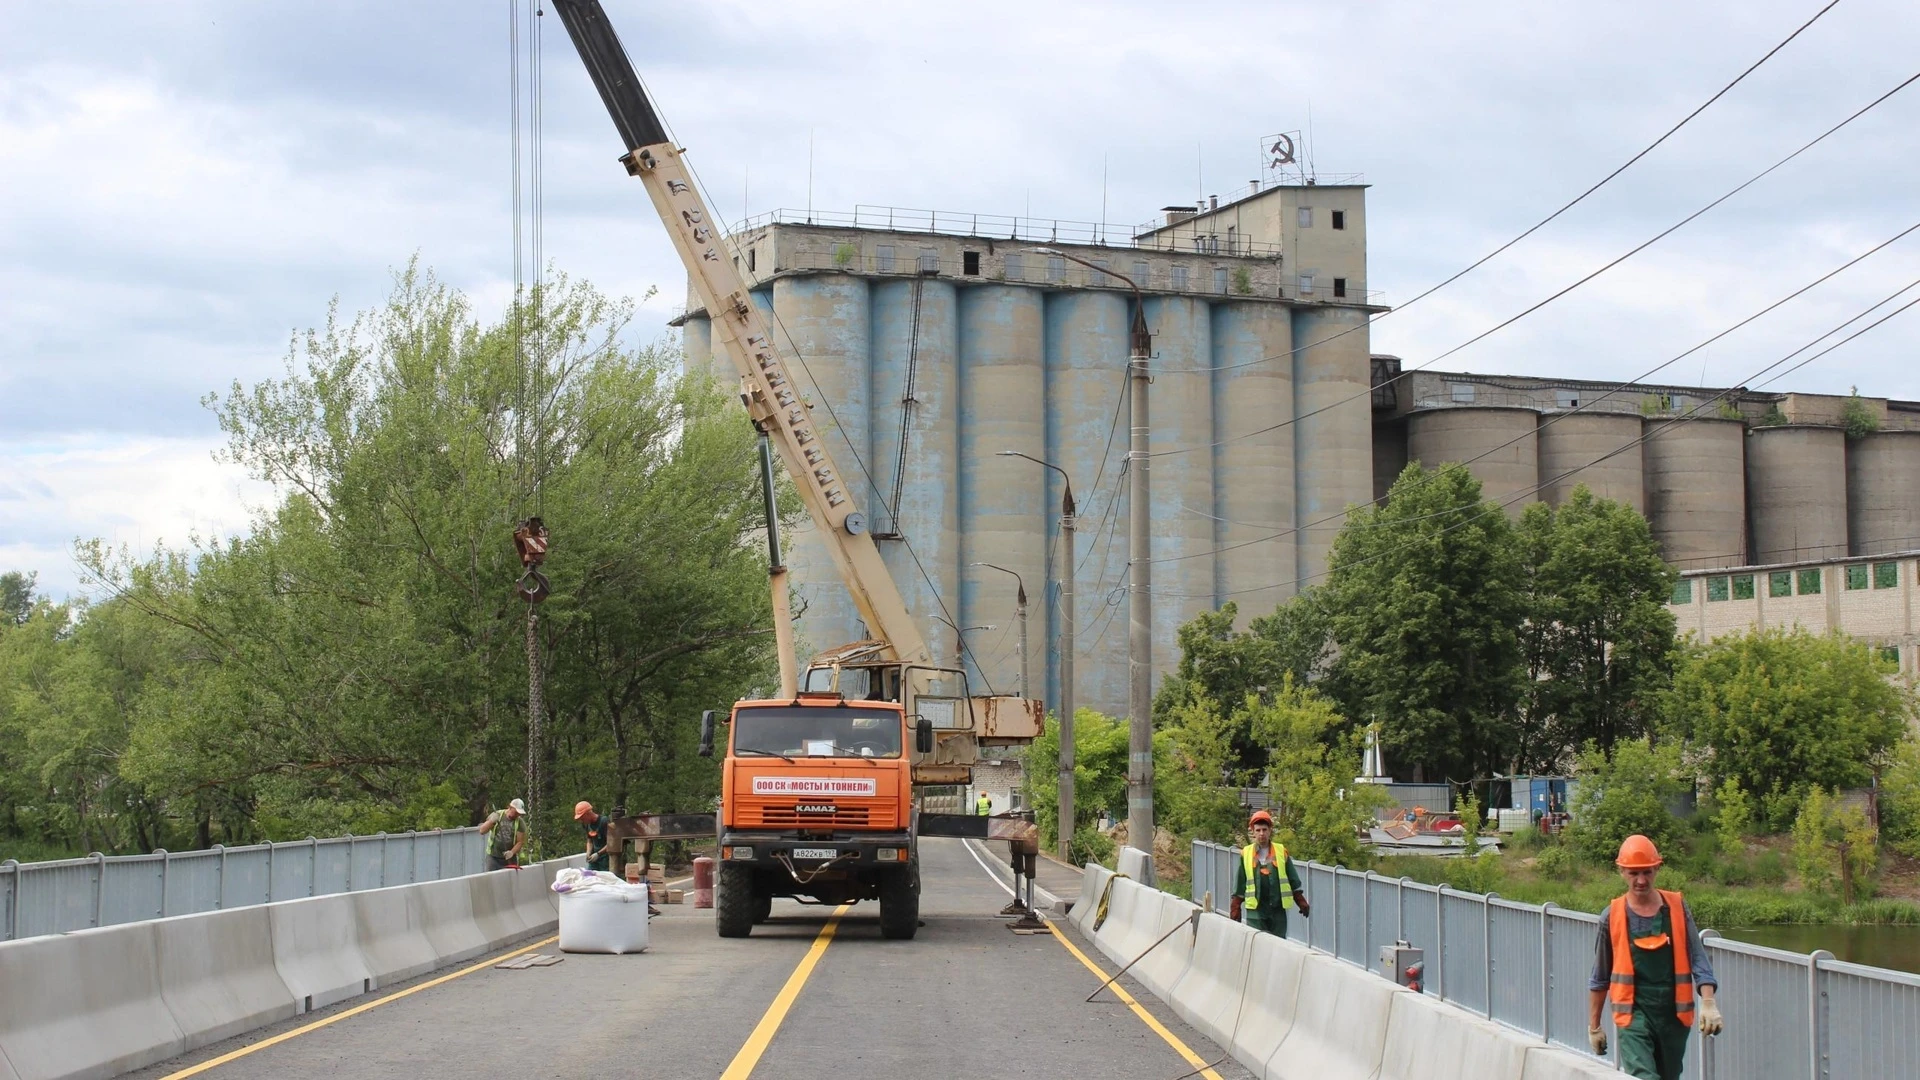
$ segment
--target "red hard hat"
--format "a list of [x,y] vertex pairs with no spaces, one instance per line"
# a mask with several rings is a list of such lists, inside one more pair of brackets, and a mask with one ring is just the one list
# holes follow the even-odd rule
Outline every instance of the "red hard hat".
[[1623,841],[1616,859],[1616,865],[1624,869],[1652,869],[1662,865],[1663,860],[1653,842],[1646,836],[1639,834],[1632,834]]
[[1249,823],[1249,827],[1255,824],[1259,824],[1263,823],[1272,826],[1273,820],[1269,812],[1265,809],[1258,809],[1250,816]]

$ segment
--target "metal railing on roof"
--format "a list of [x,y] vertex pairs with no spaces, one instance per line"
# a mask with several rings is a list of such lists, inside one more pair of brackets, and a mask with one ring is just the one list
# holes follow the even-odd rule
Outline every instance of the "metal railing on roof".
[[733,235],[778,224],[982,237],[1031,242],[1248,257],[1279,256],[1282,248],[1276,244],[1251,242],[1239,237],[1188,236],[1182,237],[1137,235],[1144,227],[1112,222],[1094,222],[895,207],[861,204],[849,212],[781,208],[745,219],[731,228]]
[[173,853],[162,850],[147,855],[107,856],[97,853],[85,858],[32,863],[0,862],[0,941],[292,899],[471,875],[484,869],[483,845],[475,828],[453,830],[331,838]]

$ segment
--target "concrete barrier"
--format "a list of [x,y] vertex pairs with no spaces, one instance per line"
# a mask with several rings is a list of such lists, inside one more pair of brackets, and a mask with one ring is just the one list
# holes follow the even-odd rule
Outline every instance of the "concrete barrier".
[[1521,1080],[1619,1080],[1621,1074],[1615,1070],[1608,1059],[1545,1045],[1535,1045],[1528,1050]]
[[359,949],[369,970],[374,988],[409,979],[434,969],[442,962],[425,932],[423,911],[416,891],[420,886],[410,885],[346,894],[353,906]]
[[529,870],[516,873],[512,880],[512,891],[516,908],[529,933],[550,933],[557,927],[557,897],[551,890],[546,873]]
[[302,1012],[323,1008],[372,989],[375,978],[360,950],[352,900],[348,895],[337,894],[265,905],[269,920],[275,966],[293,998],[301,1004]]
[[30,938],[0,944],[0,1051],[21,1080],[111,1077],[185,1052],[186,1040],[162,998],[157,941],[152,922],[131,924]]
[[1087,938],[1092,939],[1095,933],[1093,924],[1097,915],[1099,900],[1108,883],[1115,875],[1114,871],[1090,861],[1082,872],[1082,891],[1070,915],[1070,920]]
[[1382,1061],[1393,997],[1411,992],[1366,970],[1317,954],[1308,957],[1301,976],[1293,1022],[1285,1039],[1265,1063],[1265,1080],[1370,1080],[1378,1074]]
[[1197,906],[1177,896],[1155,890],[1143,902],[1143,914],[1157,904],[1157,913],[1150,924],[1150,933],[1143,948],[1152,947],[1130,972],[1156,996],[1168,1003],[1172,1002],[1174,988],[1188,972],[1195,944],[1193,918],[1198,912]]
[[185,1039],[185,1049],[192,1050],[298,1014],[300,1006],[280,976],[275,965],[269,912],[262,905],[161,919],[152,923],[157,943],[161,996]]
[[1132,880],[1148,886],[1155,885],[1154,869],[1152,857],[1149,853],[1130,846],[1123,846],[1119,851],[1116,865],[1119,873],[1126,875]]
[[1252,936],[1244,999],[1231,1040],[1223,1043],[1254,1075],[1263,1075],[1265,1065],[1289,1034],[1293,1025],[1304,969],[1314,954],[1309,948],[1270,934],[1249,931]]
[[524,875],[531,876],[537,872],[531,867],[525,869],[495,871],[462,879],[468,886],[470,908],[473,922],[488,946],[495,948],[526,935],[528,928],[518,909],[514,892],[514,878]]
[[1202,915],[1190,965],[1184,977],[1174,986],[1170,1002],[1177,1015],[1223,1048],[1231,1048],[1248,989],[1250,962],[1256,931],[1215,913]]
[[19,1074],[13,1069],[10,1062],[4,1054],[4,1050],[0,1050],[0,1080],[20,1080]]
[[438,964],[454,963],[476,957],[489,950],[490,942],[475,920],[471,886],[468,879],[448,879],[408,886],[422,912],[421,926],[434,951]]
[[1108,917],[1093,935],[1096,946],[1117,965],[1126,965],[1143,952],[1157,936],[1152,927],[1157,925],[1160,908],[1158,891],[1125,879],[1117,879],[1110,885]]
[[1410,992],[1393,996],[1378,1080],[1522,1080],[1528,1051],[1540,1043],[1527,1036],[1443,1002]]

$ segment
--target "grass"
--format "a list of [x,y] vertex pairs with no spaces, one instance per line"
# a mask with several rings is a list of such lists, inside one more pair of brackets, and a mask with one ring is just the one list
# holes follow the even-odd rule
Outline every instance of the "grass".
[[[1658,887],[1685,892],[1700,926],[1729,927],[1787,924],[1863,925],[1920,925],[1920,905],[1899,899],[1867,899],[1845,906],[1835,895],[1805,892],[1789,879],[1781,853],[1760,843],[1761,850],[1729,856],[1714,850],[1710,836],[1696,836],[1672,853],[1658,880]],[[1535,904],[1550,902],[1577,911],[1600,912],[1624,887],[1615,868],[1590,863],[1549,838],[1525,832],[1510,838],[1505,854],[1472,860],[1399,855],[1380,859],[1376,872],[1430,884],[1444,883],[1466,891],[1495,893],[1506,899]]]

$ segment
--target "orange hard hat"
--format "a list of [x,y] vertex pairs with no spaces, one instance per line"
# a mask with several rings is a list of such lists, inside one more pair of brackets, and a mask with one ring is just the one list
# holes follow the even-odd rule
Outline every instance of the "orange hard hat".
[[1273,820],[1269,812],[1265,809],[1257,809],[1251,816],[1249,820],[1249,827],[1256,824],[1266,824],[1270,826],[1273,824]]
[[1616,859],[1616,865],[1624,869],[1652,869],[1662,865],[1663,860],[1653,842],[1646,836],[1639,834],[1632,834],[1623,841]]
[[588,814],[593,812],[594,808],[589,801],[582,800],[576,803],[573,816],[576,821],[581,820]]

